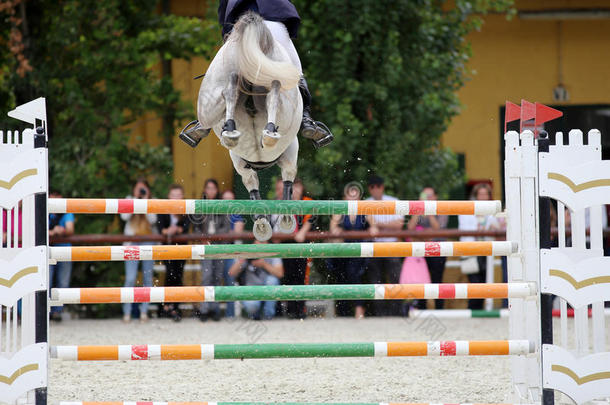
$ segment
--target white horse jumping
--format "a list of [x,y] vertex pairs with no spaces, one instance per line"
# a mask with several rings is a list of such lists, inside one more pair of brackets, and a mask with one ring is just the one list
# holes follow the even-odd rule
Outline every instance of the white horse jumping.
[[[239,19],[225,43],[218,52],[206,72],[199,91],[197,110],[198,121],[205,128],[213,128],[223,146],[227,148],[233,163],[252,199],[261,199],[257,171],[277,164],[281,170],[281,175],[284,182],[283,199],[291,199],[293,182],[296,176],[299,145],[297,135],[301,125],[303,102],[297,86],[303,72],[291,60],[285,48],[274,38],[265,21],[255,12],[247,12]],[[272,236],[272,230],[268,216],[258,216],[253,231],[258,240],[267,240]],[[279,229],[284,232],[292,232],[296,225],[293,215],[286,215],[279,218]]]

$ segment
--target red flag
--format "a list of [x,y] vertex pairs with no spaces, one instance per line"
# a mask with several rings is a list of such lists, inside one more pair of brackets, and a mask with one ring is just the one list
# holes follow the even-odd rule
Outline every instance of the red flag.
[[535,105],[535,124],[537,128],[539,124],[544,123],[563,116],[563,113],[560,111],[544,105],[536,102]]
[[520,132],[522,131],[523,126],[524,122],[535,118],[536,114],[536,109],[535,104],[531,103],[526,100],[522,99],[521,101]]
[[520,118],[521,110],[520,106],[517,105],[509,101],[505,101],[505,123],[504,132],[506,132],[507,128],[507,123],[510,122],[517,120]]

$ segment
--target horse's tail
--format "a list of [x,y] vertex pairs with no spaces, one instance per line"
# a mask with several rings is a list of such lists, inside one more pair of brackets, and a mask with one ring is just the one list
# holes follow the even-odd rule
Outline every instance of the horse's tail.
[[261,16],[250,11],[242,16],[236,24],[229,40],[236,40],[238,48],[237,57],[240,73],[245,79],[253,84],[270,88],[272,81],[277,80],[281,83],[282,89],[291,89],[297,86],[301,75],[300,71],[292,63],[276,61],[267,56],[273,48],[274,41],[270,31],[265,25]]

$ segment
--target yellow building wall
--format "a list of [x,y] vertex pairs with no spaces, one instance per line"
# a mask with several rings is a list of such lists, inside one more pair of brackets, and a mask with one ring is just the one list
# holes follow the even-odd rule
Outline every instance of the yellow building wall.
[[[163,145],[163,139],[161,135],[162,125],[162,119],[151,113],[147,113],[126,127],[131,131],[131,136],[129,140],[131,144],[135,144],[143,142],[155,146]],[[161,69],[159,64],[152,69],[156,74],[160,74]]]
[[[508,22],[505,16],[496,14],[485,17],[483,28],[467,37],[472,45],[473,56],[468,66],[473,72],[470,79],[458,94],[463,107],[461,113],[454,118],[448,130],[443,137],[443,144],[456,152],[465,154],[466,175],[470,179],[491,179],[494,185],[494,198],[500,198],[502,176],[500,120],[500,107],[508,100],[518,104],[522,98],[532,102],[557,105],[564,104],[570,105],[610,103],[610,20],[525,20],[516,16]],[[516,3],[517,10],[546,10],[556,8],[579,8],[608,6],[606,1],[522,1]],[[561,104],[553,100],[553,88],[559,84],[559,71],[561,67],[563,83],[569,94],[569,101]]]
[[[221,146],[217,137],[213,132],[194,149],[188,146],[176,136],[187,122],[183,122],[180,127],[175,129],[176,135],[173,139],[174,177],[175,181],[184,185],[186,198],[200,198],[203,190],[204,181],[209,178],[215,178],[219,183],[220,191],[233,188],[233,167],[226,148]],[[193,78],[205,72],[210,62],[196,57],[190,61],[180,60],[172,61],[173,86],[182,93],[183,99],[192,105],[193,116],[196,115],[197,98],[201,79],[195,80]],[[207,10],[206,0],[171,0],[170,5],[170,13],[177,15],[203,18]],[[218,37],[220,45],[220,31]]]
[[[203,139],[198,146],[194,149],[184,143],[176,135],[173,139],[174,171],[174,179],[185,187],[185,195],[189,198],[200,198],[205,180],[209,178],[214,178],[219,182],[220,192],[233,187],[233,167],[227,149],[221,146],[216,135],[212,131],[209,136]],[[197,97],[201,80],[193,80],[193,78],[205,72],[209,63],[201,58],[195,58],[191,61],[176,60],[172,61],[172,70],[175,88],[181,91],[185,99],[192,104],[193,111],[195,115]],[[177,135],[181,128],[176,128]]]

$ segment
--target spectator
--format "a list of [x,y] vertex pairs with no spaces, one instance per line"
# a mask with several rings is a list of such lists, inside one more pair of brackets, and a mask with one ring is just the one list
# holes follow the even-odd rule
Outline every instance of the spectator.
[[[267,258],[265,259],[256,259],[252,260],[240,259],[235,260],[228,273],[233,277],[238,278],[240,285],[251,286],[261,285],[272,286],[280,284],[280,279],[284,276],[284,271],[281,258]],[[263,319],[268,320],[272,319],[275,315],[276,311],[276,301],[243,301],[242,303],[249,318],[257,320]],[[268,243],[266,242],[254,241],[255,244]]]
[[[448,216],[434,215],[428,215],[424,216],[418,215],[412,215],[407,226],[408,230],[438,230],[447,228]],[[446,257],[426,257],[425,259],[430,275],[431,283],[442,283],[443,275],[446,262]],[[420,200],[428,200],[433,201],[437,200],[437,195],[435,189],[430,186],[424,187],[419,197]],[[419,300],[415,305],[418,309],[426,309],[426,300]],[[444,300],[437,299],[435,302],[435,309],[443,309],[444,305]],[[444,241],[444,238],[433,238],[432,241]]]
[[[120,217],[125,222],[124,235],[129,236],[151,235],[156,232],[155,224],[157,221],[157,214],[141,214],[121,213]],[[139,263],[141,264],[142,274],[142,285],[145,287],[153,287],[153,268],[154,262],[151,260],[129,260],[125,262],[125,278],[124,287],[134,287],[136,283]],[[148,199],[152,196],[149,185],[145,178],[138,178],[132,189],[132,194],[127,196],[128,199]],[[123,321],[128,323],[131,319],[132,309],[132,303],[124,303],[122,307],[123,311]],[[149,303],[140,303],[140,321],[145,323],[148,319],[148,311]],[[134,243],[141,245],[151,245],[155,243],[150,241]],[[134,244],[133,242],[125,242],[124,245],[128,246]]]
[[[282,261],[284,266],[284,273],[283,284],[288,285],[304,285],[306,279],[308,263],[308,258],[294,258],[292,259],[285,259]],[[294,238],[294,242],[301,243],[305,242],[306,234],[311,230],[314,219],[313,215],[296,215],[297,226]],[[286,313],[289,318],[296,319],[302,319],[306,316],[305,311],[305,301],[286,301]],[[311,200],[311,198],[303,195],[305,192],[303,182],[299,179],[295,179],[293,186],[292,200]]]
[[[245,221],[242,215],[238,214],[231,214],[229,217],[231,229],[230,232],[238,234],[244,232],[245,225]],[[225,286],[231,286],[235,285],[235,279],[228,273],[235,260],[236,259],[225,259],[224,262],[223,281]],[[235,302],[227,302],[226,307],[225,316],[232,319],[235,315]],[[229,189],[222,192],[222,200],[235,200],[235,193]],[[241,240],[237,240],[232,243],[238,244],[242,243]]]
[[[328,260],[336,280],[337,284],[361,284],[366,265],[366,258],[335,258]],[[361,231],[369,229],[370,225],[365,215],[332,215],[330,225],[330,231],[333,236],[338,236],[345,231]],[[352,316],[352,314],[358,319],[363,318],[365,314],[365,310],[363,301],[344,301],[340,300],[336,302],[336,312],[338,316]],[[344,189],[343,200],[360,200],[362,194],[359,187],[349,183]],[[350,240],[350,242],[362,242],[365,240]]]
[[[72,262],[68,261],[64,262],[57,262],[57,264],[49,266],[49,292],[51,288],[69,288],[70,284],[72,267]],[[49,237],[58,236],[71,236],[74,232],[74,215],[70,213],[64,214],[49,214]],[[50,319],[53,321],[61,321],[61,316],[63,307],[51,307]],[[53,191],[49,194],[49,198],[62,198],[61,193]],[[70,243],[53,244],[53,246],[71,246]]]
[[[159,214],[157,217],[157,222],[160,233],[168,238],[168,243],[171,243],[171,238],[176,235],[187,233],[190,223],[187,216],[183,215],[167,214]],[[169,260],[164,262],[166,270],[165,286],[183,286],[183,273],[185,260]],[[170,316],[175,322],[179,322],[182,318],[182,314],[178,303],[173,303],[169,304],[164,304],[160,314],[162,316]],[[168,199],[184,199],[184,190],[182,186],[177,184],[172,184],[169,188]]]
[[[472,231],[499,230],[499,225],[495,216],[491,215],[486,216],[458,215],[458,229],[468,231]],[[487,269],[485,256],[478,256],[476,262],[477,268],[468,271],[467,277],[470,283],[486,283],[486,273]],[[478,183],[473,188],[470,197],[471,200],[492,200],[492,191],[490,186],[485,183]],[[468,303],[468,309],[483,309],[483,299],[470,299]],[[475,241],[474,237],[464,236],[459,238],[462,241]],[[479,238],[480,241],[485,238]],[[462,271],[464,272],[464,266]]]
[[[201,221],[195,225],[195,232],[206,235],[225,234],[230,232],[231,228],[230,217],[226,215],[208,214],[210,215],[203,216]],[[207,259],[201,261],[202,275],[202,286],[218,286],[222,285],[224,266],[224,260],[220,259]],[[221,317],[219,304],[216,302],[204,302],[200,304],[199,313],[199,319],[203,322],[207,321],[211,313],[214,321],[219,321]],[[204,184],[203,199],[219,199],[219,193],[218,182],[214,179],[207,179]],[[225,242],[213,242],[216,243],[227,243]]]
[[[400,258],[376,258],[369,260],[367,271],[368,282],[374,284],[380,284],[387,283],[394,284],[399,282],[401,267],[401,262]],[[374,229],[378,229],[378,232],[391,231],[399,231],[403,228],[404,222],[404,217],[400,215],[371,215],[371,225],[375,225]],[[371,196],[366,200],[391,201],[396,201],[396,198],[385,194],[384,179],[376,175],[372,175],[368,180],[368,190]],[[399,315],[401,310],[401,302],[397,300],[394,302],[386,300],[375,300],[372,305],[376,316]],[[395,242],[399,239],[395,237],[377,237],[374,242]]]

